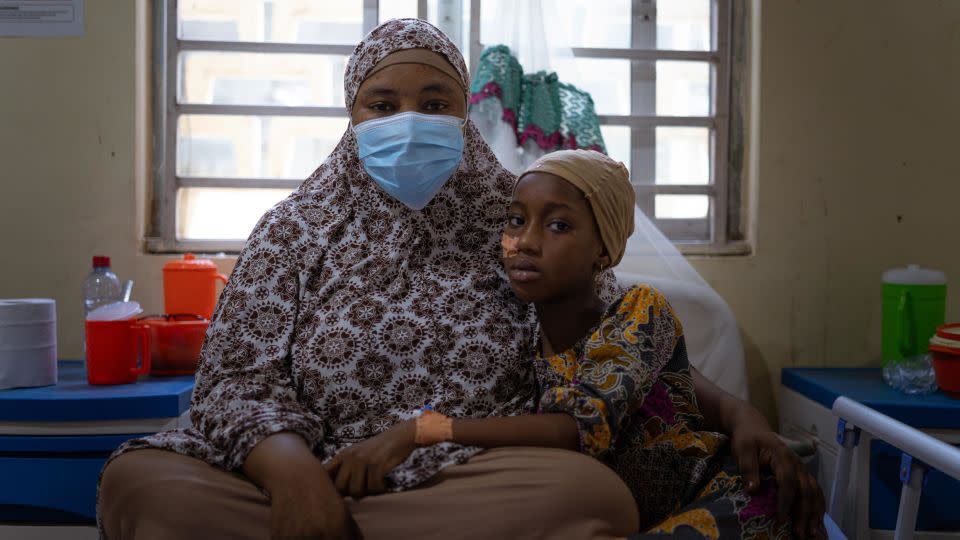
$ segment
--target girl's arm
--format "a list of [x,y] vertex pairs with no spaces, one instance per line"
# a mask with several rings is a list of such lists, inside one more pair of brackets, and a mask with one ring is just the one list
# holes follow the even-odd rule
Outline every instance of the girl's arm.
[[557,448],[580,451],[580,439],[576,421],[569,414],[557,413],[506,417],[497,417],[474,419],[453,419],[453,442],[468,446],[477,446],[488,448],[507,446],[533,446]]
[[[406,460],[416,448],[417,429],[415,420],[406,420],[375,436],[348,447],[325,463],[323,467],[341,495],[358,497],[386,492],[385,475],[392,469]],[[498,417],[478,419],[452,419],[452,442],[470,446],[479,446],[487,448],[502,446],[532,446],[562,448],[576,451],[580,450],[577,424],[573,418],[566,414],[540,414],[512,417]]]

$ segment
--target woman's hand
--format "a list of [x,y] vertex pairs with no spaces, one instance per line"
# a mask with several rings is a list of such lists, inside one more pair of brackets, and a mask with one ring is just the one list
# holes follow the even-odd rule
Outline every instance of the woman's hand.
[[823,517],[825,511],[825,501],[823,493],[817,482],[797,455],[772,430],[764,417],[752,406],[740,406],[730,421],[733,452],[737,460],[741,474],[745,480],[748,492],[756,492],[760,486],[760,469],[772,471],[777,481],[778,489],[778,514],[780,519],[792,518],[795,538],[824,538]]
[[408,420],[399,423],[389,429],[375,436],[346,448],[323,465],[339,492],[345,496],[360,497],[385,492],[385,475],[392,469],[406,460],[416,447],[415,438],[416,432],[415,421]]
[[301,436],[288,432],[280,432],[266,438],[254,447],[246,459],[243,468],[246,475],[270,494],[271,506],[271,539],[289,539],[358,540],[362,537],[348,510],[342,497],[334,487],[331,478]]
[[363,537],[351,516],[342,497],[334,488],[330,478],[317,459],[316,464],[308,470],[299,469],[284,479],[278,478],[271,482],[271,540],[286,539],[358,540]]

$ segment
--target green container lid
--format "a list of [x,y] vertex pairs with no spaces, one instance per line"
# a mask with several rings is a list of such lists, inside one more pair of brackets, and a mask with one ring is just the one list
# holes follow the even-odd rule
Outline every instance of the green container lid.
[[910,285],[946,285],[947,281],[944,273],[937,270],[921,268],[919,265],[909,265],[905,268],[897,268],[888,270],[882,274],[882,282],[885,284]]

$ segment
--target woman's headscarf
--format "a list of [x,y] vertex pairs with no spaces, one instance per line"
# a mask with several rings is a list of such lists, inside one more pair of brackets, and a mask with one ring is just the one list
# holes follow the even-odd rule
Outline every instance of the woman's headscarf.
[[521,180],[527,174],[538,172],[553,174],[567,181],[583,192],[591,207],[606,251],[611,259],[610,267],[617,265],[623,257],[627,240],[634,230],[634,219],[635,193],[629,179],[629,174],[624,164],[594,150],[563,150],[547,154],[532,164],[520,175]]
[[[289,200],[307,220],[323,257],[305,283],[310,312],[323,313],[303,343],[305,349],[325,350],[325,343],[346,335],[360,357],[332,359],[331,363],[361,375],[360,400],[395,413],[414,410],[427,403],[456,416],[486,416],[516,397],[527,380],[522,361],[532,340],[531,312],[513,298],[499,259],[499,238],[515,177],[501,167],[473,124],[467,121],[463,159],[454,175],[422,211],[413,211],[378,188],[359,161],[355,136],[349,128],[331,155]],[[399,51],[424,49],[442,55],[456,71],[464,88],[469,88],[469,74],[459,50],[440,30],[419,19],[390,20],[375,29],[356,47],[345,72],[345,104],[350,111],[360,85],[382,60]],[[374,433],[371,425],[343,419],[356,435]],[[330,387],[341,386],[326,379],[310,390],[331,394]],[[379,372],[370,386],[364,386],[363,373]],[[325,353],[318,355],[323,371]],[[304,258],[312,257],[311,250],[303,250]]]

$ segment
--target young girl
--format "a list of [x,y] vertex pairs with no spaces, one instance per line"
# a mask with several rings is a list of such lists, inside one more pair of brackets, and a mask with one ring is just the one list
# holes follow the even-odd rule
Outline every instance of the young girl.
[[[547,155],[520,176],[508,214],[503,243],[505,265],[515,294],[535,305],[540,324],[539,355],[534,359],[540,391],[538,413],[566,413],[576,421],[581,450],[607,463],[628,485],[640,510],[641,531],[658,524],[671,513],[692,500],[708,478],[718,472],[716,454],[726,441],[724,435],[698,430],[703,420],[698,409],[680,323],[664,297],[650,286],[634,286],[608,305],[599,297],[596,279],[600,272],[621,262],[628,236],[633,232],[634,192],[624,165],[594,151],[563,151]],[[711,537],[717,530],[717,521],[698,511],[693,521],[661,524],[662,532],[673,532],[672,528],[684,523]]]
[[[539,388],[535,415],[476,419],[451,419],[433,410],[344,451],[326,464],[341,491],[349,494],[351,485],[372,485],[371,493],[383,491],[383,475],[406,458],[413,446],[452,442],[489,448],[501,446],[547,446],[580,451],[601,460],[617,473],[632,493],[640,517],[634,529],[653,535],[695,534],[713,538],[788,537],[789,524],[775,522],[776,494],[768,479],[760,493],[749,495],[731,463],[724,464],[718,454],[727,441],[724,435],[699,429],[704,421],[698,408],[680,322],[664,297],[650,286],[634,286],[608,304],[597,292],[600,273],[620,262],[633,227],[635,197],[625,166],[595,151],[574,150],[550,153],[531,166],[518,180],[503,233],[503,260],[512,287],[518,298],[534,304],[541,327],[533,365]],[[371,462],[381,466],[364,470]]]

